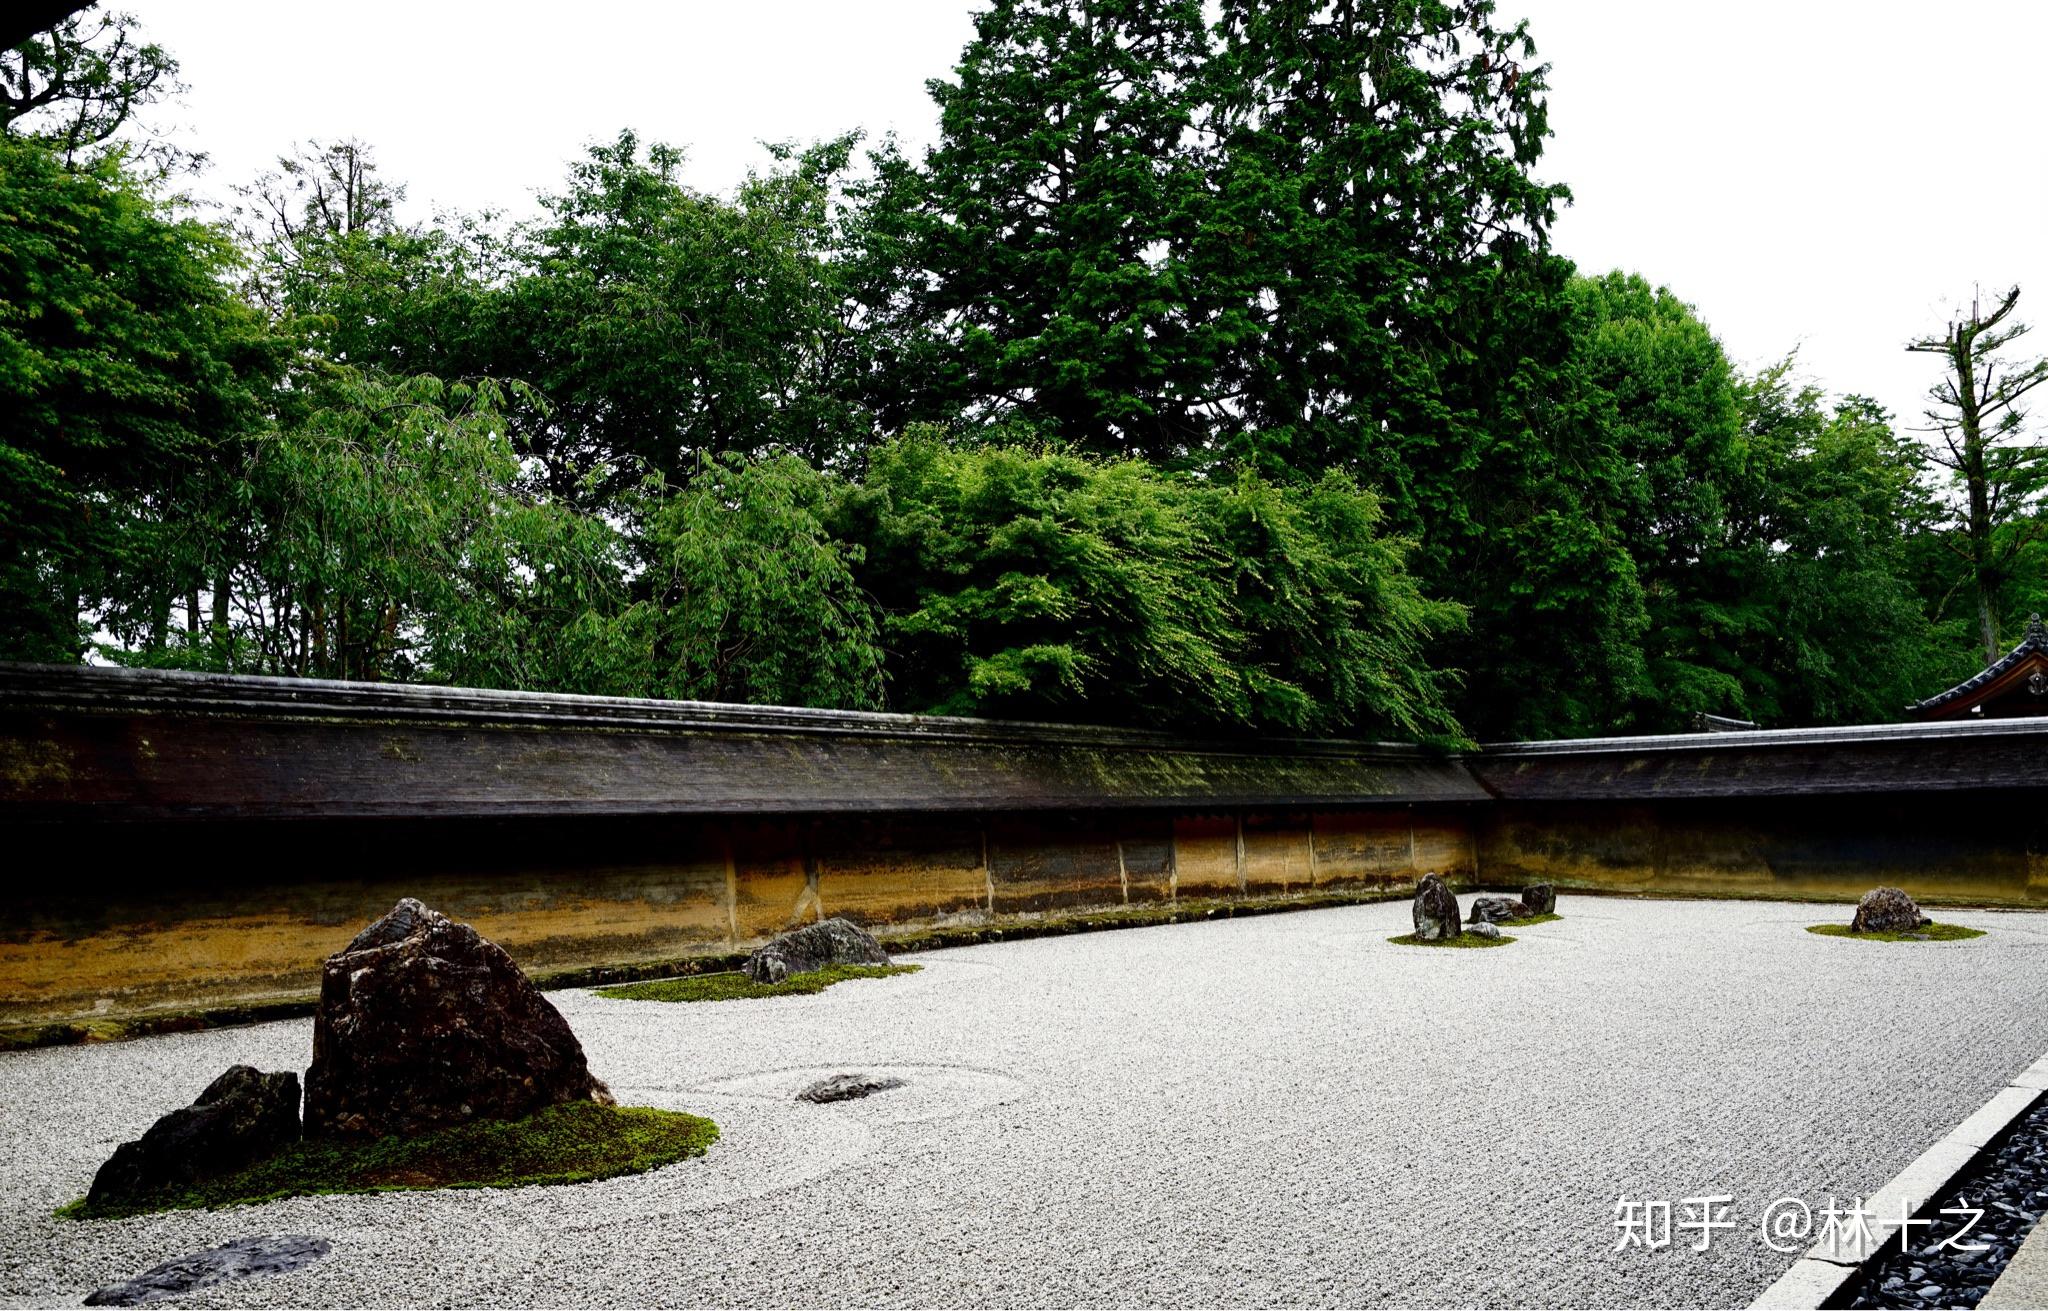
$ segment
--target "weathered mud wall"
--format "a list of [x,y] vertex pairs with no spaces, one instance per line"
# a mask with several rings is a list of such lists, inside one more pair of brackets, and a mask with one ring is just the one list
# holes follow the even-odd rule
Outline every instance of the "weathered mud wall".
[[1508,885],[1544,879],[1569,887],[1654,895],[1853,899],[1877,884],[1895,884],[1928,901],[2048,907],[2048,795],[2025,791],[1644,802],[1501,803],[1489,808],[1475,834],[1482,880]]
[[1127,730],[117,670],[0,666],[0,1029],[246,1007],[309,995],[322,958],[404,894],[476,923],[541,976],[708,961],[742,952],[789,925],[839,913],[893,934],[967,933],[1112,913],[1126,923],[1201,911],[1404,894],[1420,872],[1441,871],[1465,888],[1549,880],[1567,889],[1670,895],[1850,898],[1883,881],[1932,901],[2048,906],[2048,719],[1517,744],[1452,755],[1374,743],[1183,739]]
[[1371,813],[1120,813],[867,816],[736,821],[291,822],[112,826],[93,834],[0,830],[0,841],[16,853],[50,838],[51,859],[16,868],[0,933],[0,1027],[196,1012],[307,997],[317,985],[319,961],[402,895],[416,896],[476,926],[539,975],[601,967],[633,967],[734,954],[794,924],[840,914],[888,932],[996,926],[1092,912],[1404,891],[1420,872],[1441,871],[1469,883],[1476,865],[1467,817],[1399,808]]

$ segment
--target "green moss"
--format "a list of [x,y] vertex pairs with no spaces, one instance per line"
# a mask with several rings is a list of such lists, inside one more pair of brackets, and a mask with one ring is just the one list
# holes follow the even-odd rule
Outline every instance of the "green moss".
[[1474,948],[1486,948],[1502,946],[1515,942],[1517,938],[1507,935],[1489,938],[1465,931],[1453,939],[1424,940],[1412,933],[1390,937],[1388,941],[1397,945],[1455,949]]
[[581,1101],[555,1106],[521,1121],[480,1121],[407,1138],[391,1137],[372,1141],[304,1140],[275,1156],[230,1175],[125,1205],[93,1208],[80,1198],[55,1212],[62,1219],[108,1218],[169,1210],[215,1208],[307,1195],[449,1188],[509,1187],[575,1183],[646,1172],[705,1152],[719,1135],[710,1119],[655,1108],[605,1106]]
[[878,978],[918,972],[920,964],[879,966],[837,965],[791,976],[777,983],[761,984],[736,971],[628,984],[597,989],[598,995],[612,999],[669,1002],[702,1002],[812,994],[849,979]]
[[1540,914],[1506,919],[1496,922],[1500,927],[1523,927],[1558,921],[1564,918],[1553,911]]
[[1957,925],[1936,923],[1915,930],[1880,932],[1876,931],[1856,932],[1846,925],[1832,923],[1810,926],[1806,931],[1819,935],[1860,940],[1893,942],[1908,941],[1959,941],[1984,936],[1986,931]]

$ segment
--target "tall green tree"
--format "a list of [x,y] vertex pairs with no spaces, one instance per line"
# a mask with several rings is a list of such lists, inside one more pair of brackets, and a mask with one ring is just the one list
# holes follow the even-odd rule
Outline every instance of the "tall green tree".
[[[165,567],[166,557],[132,531],[137,522],[162,522],[188,476],[261,421],[270,381],[282,367],[282,355],[260,319],[235,299],[226,280],[234,254],[219,232],[175,213],[123,169],[117,155],[67,163],[61,143],[0,136],[0,408],[11,417],[0,431],[0,613],[0,657],[73,660],[82,652],[115,578]],[[161,644],[170,618],[167,599],[149,616],[146,639]]]
[[1775,618],[1728,546],[1727,501],[1745,470],[1736,373],[1717,339],[1688,306],[1665,288],[1654,288],[1638,274],[1574,279],[1574,383],[1595,437],[1602,494],[1642,585],[1647,623],[1643,638],[1645,673],[1630,713],[1637,724],[1680,728],[1697,712],[1736,716],[1744,710],[1744,654],[1768,633]]
[[1915,585],[1910,556],[1913,542],[1937,523],[1938,510],[1923,486],[1924,461],[1917,444],[1896,432],[1885,413],[1870,399],[1852,395],[1829,407],[1816,387],[1795,383],[1789,359],[1737,384],[1744,442],[1743,474],[1726,496],[1726,551],[1739,562],[1732,572],[1748,608],[1760,614],[1735,670],[1742,684],[1741,713],[1773,725],[1868,723],[1895,720],[1904,706],[1966,675],[1954,626],[1934,622]]
[[671,491],[658,483],[643,493],[653,501],[643,514],[646,567],[635,588],[642,598],[620,625],[644,656],[645,672],[637,679],[639,694],[706,700],[875,710],[883,705],[884,654],[875,604],[855,579],[862,548],[834,537],[826,525],[842,486],[790,454],[751,460],[730,453],[709,461],[687,487]]
[[914,169],[897,156],[882,156],[861,231],[863,255],[888,271],[867,285],[883,302],[868,308],[876,318],[907,317],[916,326],[878,382],[884,423],[971,415],[990,422],[1019,418],[1084,450],[1173,461],[1205,446],[1213,419],[1215,360],[1199,358],[1185,260],[1188,235],[1199,221],[1203,187],[1194,86],[1208,42],[1200,0],[997,0],[975,16],[976,31],[951,78],[928,84],[940,112],[939,139]]
[[866,420],[833,402],[818,377],[845,328],[834,270],[829,262],[831,189],[853,146],[850,138],[805,151],[781,151],[776,167],[750,178],[731,201],[689,190],[675,180],[681,153],[664,145],[645,146],[629,132],[573,165],[568,189],[544,199],[545,216],[515,237],[512,272],[491,309],[493,371],[523,378],[548,398],[551,408],[534,446],[557,492],[570,492],[593,465],[614,469],[614,489],[631,483],[643,468],[684,483],[719,454],[792,450],[820,462],[834,457]]
[[2047,522],[2038,517],[2048,482],[2048,446],[2029,430],[2024,400],[2048,379],[2048,357],[2011,361],[2004,352],[2031,330],[2028,324],[2012,318],[2021,291],[2015,285],[1988,310],[1974,298],[1968,313],[1951,321],[1945,331],[1909,342],[1908,351],[1940,356],[1945,372],[1930,390],[1927,417],[1936,440],[1929,446],[1933,461],[1952,475],[1957,501],[1949,542],[1966,563],[1986,664],[2003,655],[2002,616],[2003,595],[2022,553],[2038,538]]

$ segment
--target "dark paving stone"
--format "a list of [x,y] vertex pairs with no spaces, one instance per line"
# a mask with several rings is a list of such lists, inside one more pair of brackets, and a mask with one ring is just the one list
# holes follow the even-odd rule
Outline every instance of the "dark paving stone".
[[101,1288],[86,1297],[85,1306],[140,1306],[208,1287],[233,1279],[285,1273],[308,1266],[330,1254],[331,1244],[325,1239],[301,1235],[250,1237],[164,1263],[126,1281]]

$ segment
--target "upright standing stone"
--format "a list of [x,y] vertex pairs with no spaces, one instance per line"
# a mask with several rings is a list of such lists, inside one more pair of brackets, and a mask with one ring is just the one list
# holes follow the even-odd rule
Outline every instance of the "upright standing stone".
[[314,1036],[314,1056],[306,1081],[305,1129],[308,1136],[413,1134],[479,1119],[515,1119],[576,1099],[612,1103],[607,1087],[591,1075],[579,1043],[563,1017],[499,946],[409,897],[325,962]]
[[809,973],[830,965],[889,965],[890,958],[875,938],[864,929],[847,920],[837,917],[782,934],[752,953],[743,967],[746,974],[757,983],[776,983],[794,974]]
[[1548,882],[1540,882],[1524,887],[1520,900],[1527,906],[1529,914],[1538,915],[1555,913],[1556,896],[1554,886]]
[[1903,932],[1929,925],[1933,921],[1923,915],[1916,902],[1903,890],[1895,887],[1881,886],[1863,894],[1850,926],[1853,932]]
[[1438,941],[1456,938],[1462,930],[1460,909],[1455,897],[1439,874],[1425,874],[1418,883],[1412,909],[1415,936],[1422,941]]

